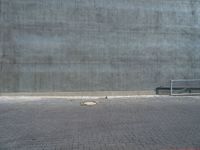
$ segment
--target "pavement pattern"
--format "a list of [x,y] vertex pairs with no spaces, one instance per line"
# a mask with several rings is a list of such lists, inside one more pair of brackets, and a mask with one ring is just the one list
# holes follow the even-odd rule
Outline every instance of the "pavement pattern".
[[106,99],[94,99],[98,103],[93,106],[84,106],[80,104],[85,100],[83,99],[49,98],[10,98],[0,97],[0,150],[200,150],[200,97],[181,97],[160,96],[156,97],[141,97]]

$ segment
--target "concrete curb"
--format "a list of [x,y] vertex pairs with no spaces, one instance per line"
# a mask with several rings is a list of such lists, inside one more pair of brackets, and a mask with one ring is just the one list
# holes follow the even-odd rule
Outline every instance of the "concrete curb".
[[[0,103],[5,103],[10,102],[8,103],[23,102],[30,102],[44,100],[56,100],[60,99],[67,100],[79,100],[83,101],[88,100],[92,100],[96,101],[107,100],[111,99],[112,100],[117,99],[115,100],[121,99],[119,100],[133,98],[133,100],[145,99],[152,98],[167,98],[171,99],[175,98],[176,100],[176,96],[162,95],[133,95],[131,96],[111,96],[107,97],[108,99],[104,98],[106,97],[98,96],[0,96]],[[182,98],[187,97],[187,98],[191,97],[197,100],[200,100],[200,96],[178,96],[178,98]]]

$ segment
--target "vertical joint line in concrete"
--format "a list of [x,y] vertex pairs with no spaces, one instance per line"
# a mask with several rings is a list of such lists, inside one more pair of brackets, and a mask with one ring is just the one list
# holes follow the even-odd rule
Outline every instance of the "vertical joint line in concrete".
[[170,83],[170,93],[171,97],[173,94],[172,90],[174,90],[172,88],[173,84],[173,80],[171,80]]

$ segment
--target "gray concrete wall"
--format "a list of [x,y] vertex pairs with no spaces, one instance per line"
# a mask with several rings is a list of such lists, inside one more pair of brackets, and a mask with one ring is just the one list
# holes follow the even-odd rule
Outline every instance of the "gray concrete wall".
[[125,91],[152,90],[159,86],[169,85],[169,79],[186,78],[200,78],[200,2],[197,0],[0,0],[0,92],[48,92],[55,91],[59,92],[68,91]]

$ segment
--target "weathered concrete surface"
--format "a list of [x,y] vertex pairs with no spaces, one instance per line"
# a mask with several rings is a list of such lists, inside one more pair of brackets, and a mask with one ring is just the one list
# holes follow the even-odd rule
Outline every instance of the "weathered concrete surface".
[[[96,91],[90,92],[92,91],[84,92],[86,91],[78,92],[29,92],[21,93],[23,92],[5,93],[0,93],[0,96],[43,96],[54,96],[63,97],[61,96],[68,97],[93,97],[102,98],[107,96],[112,97],[126,97],[137,96],[146,95],[153,96],[155,95],[155,91],[151,90],[153,91],[147,90],[149,91]],[[165,95],[169,95],[169,93],[164,93]]]
[[127,90],[131,91],[140,90],[152,90],[159,86],[167,86],[170,79],[185,78],[200,78],[200,2],[197,0],[111,0],[41,0],[0,0],[0,92],[48,92],[55,91],[59,92],[66,91],[116,91]]
[[0,97],[0,149],[3,150],[84,150],[200,150],[200,116],[200,97],[155,97],[148,98],[142,97],[127,99],[118,99],[98,100],[98,104],[92,107],[80,106],[80,102],[84,100],[49,99],[21,98],[18,99],[14,98],[7,99]]

